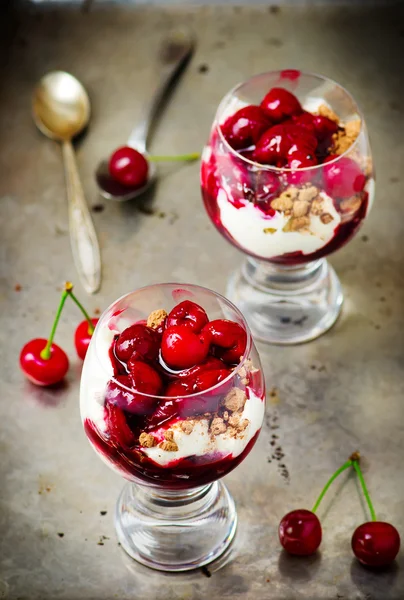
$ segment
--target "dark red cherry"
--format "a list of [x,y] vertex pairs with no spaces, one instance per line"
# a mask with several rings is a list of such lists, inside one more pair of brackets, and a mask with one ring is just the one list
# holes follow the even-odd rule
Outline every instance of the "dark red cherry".
[[315,130],[315,134],[317,138],[320,142],[331,138],[333,134],[337,133],[338,129],[338,124],[334,121],[325,116],[319,115],[313,116],[313,123]]
[[124,448],[132,447],[135,443],[135,437],[128,424],[124,413],[118,405],[110,403],[105,405],[107,429],[112,441],[118,446],[122,446]]
[[110,404],[118,406],[120,409],[130,413],[142,415],[150,414],[154,410],[157,403],[157,398],[145,396],[136,393],[132,386],[133,385],[131,377],[127,375],[120,375],[109,381],[106,389],[105,398],[106,405],[110,405]]
[[[74,341],[77,353],[80,358],[84,361],[87,351],[88,347],[92,337],[92,333],[89,332],[89,325],[87,320],[83,320],[77,327],[75,331]],[[95,327],[99,319],[94,317],[91,321],[94,326]]]
[[236,150],[246,148],[251,145],[256,143],[264,131],[270,127],[271,123],[270,119],[263,109],[259,106],[250,105],[242,108],[228,118],[221,127],[222,133],[229,144]]
[[290,157],[288,161],[288,168],[293,169],[300,169],[314,166],[318,164],[315,155],[308,154],[304,151],[296,150]]
[[273,127],[263,134],[256,146],[254,153],[255,160],[263,164],[268,164],[280,167],[286,166],[287,162],[294,152],[305,152],[309,155],[314,155],[317,145],[317,140],[314,135],[305,129],[290,123],[287,123]]
[[137,323],[127,328],[119,335],[115,345],[115,351],[116,355],[121,361],[126,362],[135,354],[134,359],[153,361],[158,357],[160,342],[160,335],[154,330],[142,324]]
[[307,556],[312,554],[319,548],[322,538],[322,530],[320,522],[317,516],[311,511],[304,509],[299,509],[290,512],[282,518],[279,527],[279,540],[284,549],[289,553],[294,555]]
[[269,216],[274,216],[275,213],[270,205],[272,200],[280,194],[281,182],[279,175],[265,170],[259,170],[255,173],[252,173],[253,177],[253,186],[255,194],[254,204],[265,214]]
[[277,87],[271,89],[261,102],[261,106],[265,111],[273,123],[279,123],[290,117],[302,113],[302,108],[300,102],[292,93],[283,88],[275,88]]
[[229,376],[231,372],[229,369],[222,368],[217,370],[210,370],[204,371],[195,376],[193,383],[194,389],[194,393],[204,391],[209,389],[215,386],[221,382]]
[[385,567],[392,563],[398,554],[400,547],[400,537],[396,528],[389,523],[385,522],[371,521],[360,525],[355,531],[352,537],[352,549],[354,554],[363,565],[370,567]]
[[129,376],[133,388],[137,391],[147,394],[157,396],[161,394],[163,387],[162,381],[158,372],[145,362],[139,361],[132,361],[132,357],[128,363],[129,372],[130,370]]
[[196,334],[186,325],[179,325],[168,328],[164,332],[161,344],[161,350],[162,358],[169,367],[176,369],[185,369],[201,363],[205,360],[209,351],[210,343],[210,335],[206,333],[204,328],[201,333]]
[[[324,187],[327,194],[333,197],[344,199],[352,196],[363,191],[366,182],[366,178],[362,172],[360,167],[357,162],[350,158],[346,157],[339,157],[335,155],[331,155],[325,159],[324,164],[323,171]],[[327,164],[327,162],[337,159],[335,163]]]
[[188,369],[178,370],[168,370],[162,366],[162,371],[164,376],[170,379],[183,379],[192,377],[196,375],[205,371],[214,370],[219,370],[225,367],[224,363],[219,359],[212,356],[208,355],[206,359],[200,364],[192,367]]
[[148,176],[148,163],[145,157],[135,149],[125,145],[124,147],[118,148],[112,155],[109,162],[109,170],[111,177],[124,186],[132,188],[139,188],[146,184]]
[[21,369],[26,377],[34,384],[40,386],[48,386],[60,382],[65,376],[69,367],[69,361],[65,352],[53,342],[50,349],[50,359],[42,359],[41,354],[47,344],[47,340],[43,338],[38,338],[30,341],[22,348],[19,360]]
[[169,397],[181,397],[189,395],[194,393],[194,382],[192,378],[188,379],[176,380],[168,384],[167,389],[166,387],[165,395]]
[[245,352],[247,340],[247,334],[243,327],[237,323],[229,320],[219,319],[210,322],[204,327],[203,332],[208,332],[211,338],[211,342],[213,345],[212,354],[229,364],[236,364],[240,362],[240,358]]
[[160,402],[154,412],[148,417],[145,428],[148,430],[152,430],[160,427],[164,424],[178,417],[178,406],[174,397],[173,399],[169,400],[160,401]]
[[166,329],[173,326],[182,325],[186,326],[196,333],[199,333],[208,321],[208,317],[204,309],[197,304],[189,300],[185,300],[173,308],[166,319],[165,327]]

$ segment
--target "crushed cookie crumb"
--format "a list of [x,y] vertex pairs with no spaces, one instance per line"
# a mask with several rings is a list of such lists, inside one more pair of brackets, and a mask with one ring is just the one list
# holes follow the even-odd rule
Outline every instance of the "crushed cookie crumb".
[[333,141],[332,150],[333,153],[339,155],[344,153],[350,148],[357,138],[360,132],[361,126],[361,120],[355,120],[349,122],[345,124],[343,128],[340,128],[339,131],[332,136]]
[[223,419],[224,421],[228,421],[229,417],[229,415],[228,411],[224,411],[223,415]]
[[281,193],[279,197],[272,200],[271,205],[272,208],[283,212],[287,210],[291,210],[293,206],[293,201],[297,199],[299,191],[298,188],[292,186],[287,189]]
[[238,430],[241,432],[245,430],[248,426],[250,422],[248,419],[244,419],[239,423],[238,427]]
[[292,213],[294,217],[301,217],[307,215],[310,205],[308,201],[299,199],[294,202],[293,206]]
[[314,186],[310,186],[305,188],[304,188],[299,191],[298,200],[300,201],[312,202],[318,195],[319,190]]
[[353,196],[345,199],[340,202],[340,208],[342,212],[347,213],[353,213],[357,211],[360,207],[362,201],[360,196]]
[[283,228],[284,233],[285,232],[290,232],[302,230],[310,225],[310,218],[306,216],[301,216],[303,217],[292,217],[286,224]]
[[236,412],[243,408],[246,402],[247,397],[244,391],[239,388],[234,387],[230,390],[225,397],[223,403],[228,410],[232,412]]
[[362,160],[362,168],[364,173],[366,177],[371,177],[373,174],[373,162],[371,158],[369,157],[364,157]]
[[317,113],[318,115],[326,117],[337,123],[339,123],[339,118],[337,114],[328,106],[325,104],[323,104],[319,106]]
[[237,428],[239,426],[241,417],[240,414],[241,413],[235,413],[231,415],[228,420],[230,426]]
[[327,224],[333,221],[333,218],[331,214],[329,213],[323,213],[320,217],[320,219],[323,224]]
[[174,434],[173,430],[168,430],[164,432],[164,438],[168,441],[174,441]]
[[213,435],[217,435],[221,434],[225,432],[227,428],[226,424],[223,419],[219,417],[215,417],[212,421],[211,425],[210,426],[210,431],[211,431]]
[[159,448],[160,448],[165,451],[172,452],[178,451],[178,446],[174,441],[166,440],[159,444]]
[[141,446],[146,447],[152,447],[156,445],[156,440],[153,435],[145,432],[142,432],[139,437],[139,442]]
[[193,423],[190,421],[182,421],[180,425],[180,426],[182,430],[186,435],[190,435],[190,434],[193,430]]
[[265,233],[273,234],[276,233],[277,229],[276,228],[268,227],[266,228],[264,228],[263,231]]
[[163,309],[158,309],[150,313],[150,314],[147,319],[147,326],[151,328],[156,329],[164,322],[167,316],[167,312]]
[[312,203],[310,209],[310,213],[314,215],[321,215],[323,212],[323,201],[321,197],[317,197]]

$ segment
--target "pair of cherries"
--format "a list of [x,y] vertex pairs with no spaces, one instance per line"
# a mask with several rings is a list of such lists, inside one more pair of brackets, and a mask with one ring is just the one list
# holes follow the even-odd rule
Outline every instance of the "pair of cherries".
[[351,542],[352,549],[355,556],[364,566],[377,568],[386,567],[394,561],[400,549],[400,537],[396,528],[388,522],[377,521],[376,516],[363,476],[359,463],[359,453],[355,452],[349,460],[336,471],[324,487],[312,510],[300,509],[292,511],[283,517],[279,526],[279,535],[280,543],[287,552],[294,555],[307,556],[316,552],[322,540],[322,529],[320,521],[315,513],[327,490],[340,473],[351,467],[355,469],[368,505],[372,520],[361,525],[354,531]]
[[[338,124],[327,117],[313,114],[303,109],[298,99],[290,92],[282,88],[272,88],[262,101],[260,106],[250,105],[242,108],[228,118],[221,126],[223,136],[232,147],[247,157],[261,164],[290,169],[294,171],[324,163],[321,173],[325,192],[333,197],[344,199],[362,191],[366,183],[366,179],[358,164],[349,157],[338,157],[329,151],[332,141],[332,137],[338,130]],[[312,183],[314,175],[311,171],[297,173],[293,172],[288,175],[288,183],[294,185]],[[278,177],[269,172],[264,185],[269,188],[274,187]]]
[[63,349],[53,342],[59,320],[66,300],[69,296],[77,305],[86,318],[77,327],[75,331],[74,340],[76,350],[79,357],[84,360],[95,326],[99,320],[95,318],[91,319],[73,292],[73,286],[70,282],[66,282],[54,320],[49,338],[36,338],[27,342],[21,351],[19,360],[21,369],[25,376],[34,384],[40,386],[49,386],[57,383],[63,380],[69,368],[69,361],[67,355]]

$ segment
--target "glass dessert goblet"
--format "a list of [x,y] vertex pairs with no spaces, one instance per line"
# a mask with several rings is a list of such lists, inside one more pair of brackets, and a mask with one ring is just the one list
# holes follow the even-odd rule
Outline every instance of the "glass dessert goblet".
[[174,571],[190,570],[213,561],[225,551],[235,535],[237,518],[233,499],[220,479],[235,468],[250,452],[259,434],[264,416],[265,390],[262,368],[246,322],[238,309],[222,296],[199,286],[179,284],[159,284],[146,287],[125,295],[110,306],[101,317],[96,327],[84,362],[81,385],[81,413],[85,431],[93,447],[106,464],[129,481],[123,489],[116,506],[115,523],[118,538],[125,551],[136,560],[155,569]]
[[230,280],[226,294],[243,312],[254,336],[263,341],[281,344],[294,344],[314,339],[329,329],[335,322],[341,310],[343,297],[339,280],[325,257],[343,246],[355,235],[368,213],[374,197],[374,177],[369,143],[364,118],[351,95],[334,81],[321,76],[290,70],[257,75],[238,85],[225,96],[218,108],[209,139],[202,156],[201,173],[202,196],[209,216],[220,233],[248,257]]

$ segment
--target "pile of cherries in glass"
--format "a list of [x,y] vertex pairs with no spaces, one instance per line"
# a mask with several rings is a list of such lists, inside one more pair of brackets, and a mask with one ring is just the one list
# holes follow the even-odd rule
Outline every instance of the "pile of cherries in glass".
[[[332,151],[333,135],[338,132],[339,124],[326,116],[313,114],[303,109],[298,99],[290,92],[285,89],[275,87],[270,90],[259,105],[249,105],[242,108],[232,115],[220,126],[223,136],[232,148],[245,157],[260,164],[295,170],[314,166],[332,161],[338,157]],[[337,165],[332,163],[322,170],[324,188],[327,194],[343,198],[362,191],[366,183],[366,178],[357,162],[348,157],[340,157]],[[288,181],[292,184],[313,182],[313,174],[308,170],[305,180],[303,173]]]
[[99,319],[90,317],[73,292],[73,286],[70,282],[66,282],[52,327],[50,335],[48,339],[42,338],[36,338],[31,340],[25,344],[21,351],[19,361],[20,367],[26,378],[36,385],[41,386],[48,386],[56,384],[63,380],[69,368],[69,362],[68,357],[64,350],[58,345],[53,342],[59,320],[66,300],[68,296],[74,301],[84,315],[85,319],[77,327],[75,331],[74,338],[75,348],[80,359],[84,360],[93,333],[96,325]]
[[[168,315],[162,310],[153,311],[147,322],[135,323],[116,336],[111,347],[110,355],[114,370],[114,379],[109,382],[105,399],[133,414],[146,415],[154,415],[149,421],[149,427],[155,426],[169,418],[174,407],[172,403],[161,404],[156,411],[159,396],[174,397],[183,397],[207,390],[227,378],[234,366],[238,364],[246,349],[247,336],[243,327],[234,321],[219,319],[210,321],[204,309],[193,301],[185,300],[174,307]],[[186,417],[214,409],[207,405],[207,400],[205,395],[200,401],[202,406],[198,406],[198,400],[194,399],[189,403],[181,401],[179,416]],[[159,316],[153,327],[146,324],[154,321],[154,314]],[[212,402],[218,402],[212,394]],[[148,395],[140,395],[135,392]]]

